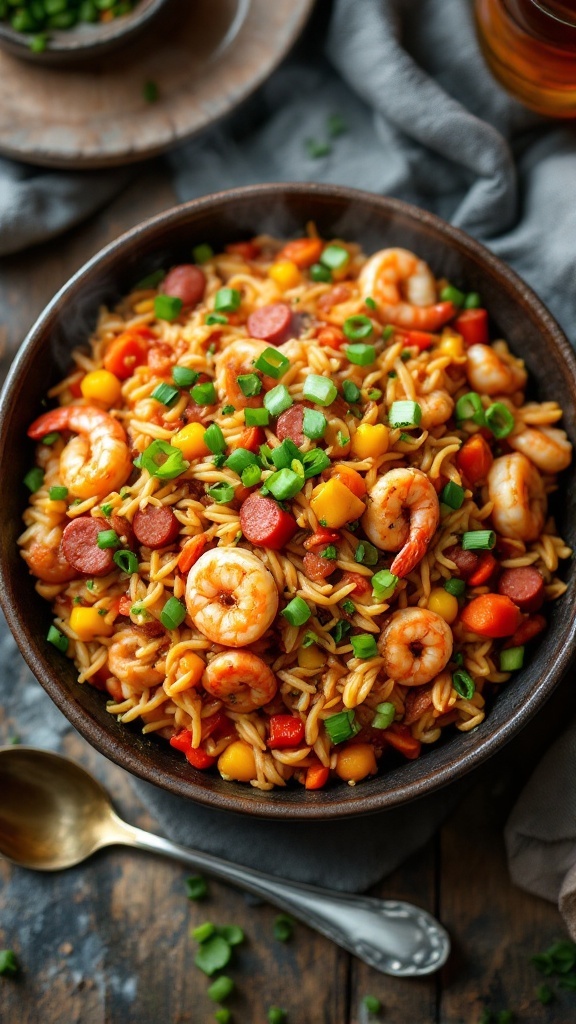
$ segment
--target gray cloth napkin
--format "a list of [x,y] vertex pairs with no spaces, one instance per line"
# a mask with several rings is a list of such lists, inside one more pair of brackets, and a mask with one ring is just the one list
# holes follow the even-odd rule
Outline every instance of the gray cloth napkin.
[[[434,211],[480,239],[527,278],[576,342],[576,307],[573,284],[576,267],[576,136],[572,128],[543,120],[508,97],[488,74],[476,42],[469,0],[335,0],[328,25],[325,4],[304,44],[261,90],[251,108],[251,116],[211,131],[166,157],[182,200],[227,187],[270,180],[320,181],[346,184],[409,200]],[[242,819],[189,804],[138,782],[137,789],[166,833],[181,841],[218,854],[229,851],[227,833],[234,828],[236,859],[282,875],[341,888],[361,890],[383,876],[426,840],[461,795],[457,786],[405,808],[349,823],[292,825]],[[0,248],[12,252],[70,225],[107,200],[122,183],[121,176],[22,172],[6,162],[0,164]],[[24,668],[10,637],[2,641],[6,674],[0,682],[0,694],[22,737],[39,745],[57,746],[67,725]],[[522,866],[514,878],[533,890],[542,869],[531,870],[543,839],[538,831],[527,829]],[[336,113],[346,123],[347,131],[331,139],[327,120]],[[562,819],[567,810],[557,803],[557,835],[574,836]],[[314,158],[310,145],[329,141],[330,153]],[[26,195],[33,195],[41,217],[29,210]],[[546,894],[555,898],[557,889],[546,886]]]

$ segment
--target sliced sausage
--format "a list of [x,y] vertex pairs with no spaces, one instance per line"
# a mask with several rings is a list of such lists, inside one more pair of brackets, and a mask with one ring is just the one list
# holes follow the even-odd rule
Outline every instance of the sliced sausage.
[[277,421],[276,432],[277,437],[281,440],[289,438],[300,448],[304,443],[305,439],[302,429],[305,406],[297,403],[292,406],[280,414]]
[[532,566],[523,566],[503,570],[498,583],[498,592],[510,598],[522,611],[531,613],[539,610],[544,602],[544,579],[541,573]]
[[254,492],[243,503],[240,510],[240,524],[245,538],[252,544],[278,550],[282,548],[293,536],[297,528],[296,521],[292,515],[284,510],[272,499]]
[[140,544],[152,549],[158,549],[174,542],[180,532],[180,524],[170,507],[166,505],[158,506],[149,504],[143,509],[139,509],[135,514],[132,525],[134,533]]
[[264,340],[275,346],[281,345],[293,335],[293,317],[291,309],[284,303],[274,303],[259,308],[250,314],[247,321],[247,327],[249,335],[254,338]]
[[304,570],[308,578],[313,581],[319,582],[325,579],[333,573],[337,567],[335,561],[324,558],[314,552],[310,551],[305,554],[303,561]]
[[90,576],[104,576],[110,573],[115,567],[113,559],[114,549],[107,548],[102,549],[97,546],[98,535],[108,529],[108,525],[104,520],[91,517],[82,517],[69,522],[63,532],[61,544],[62,551],[66,560],[77,572]]
[[469,550],[465,550],[459,545],[455,545],[443,551],[444,556],[456,564],[458,574],[465,580],[476,571],[480,557],[474,552]]
[[117,534],[122,544],[123,548],[133,549],[134,545],[134,533],[130,522],[123,516],[113,513],[110,519],[110,526]]
[[184,306],[188,307],[196,305],[203,298],[206,282],[205,275],[198,266],[191,264],[184,264],[172,268],[168,273],[161,286],[163,294],[181,299]]

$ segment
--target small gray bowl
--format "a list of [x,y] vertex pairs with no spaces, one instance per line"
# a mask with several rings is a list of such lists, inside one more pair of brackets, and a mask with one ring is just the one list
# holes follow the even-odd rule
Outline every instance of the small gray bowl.
[[15,31],[8,23],[0,20],[0,47],[18,58],[36,63],[54,66],[73,65],[99,58],[130,42],[148,27],[161,11],[170,6],[172,0],[139,0],[133,11],[109,22],[96,24],[80,23],[69,30],[53,30],[48,33],[46,48],[38,53],[29,46],[34,34]]

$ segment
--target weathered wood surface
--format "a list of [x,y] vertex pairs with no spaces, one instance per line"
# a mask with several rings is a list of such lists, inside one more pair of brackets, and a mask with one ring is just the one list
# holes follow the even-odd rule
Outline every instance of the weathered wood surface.
[[[476,1024],[484,1008],[515,1010],[518,1024],[567,1024],[576,1018],[576,996],[566,993],[551,1006],[542,1007],[534,995],[540,980],[529,957],[566,933],[556,908],[513,887],[507,874],[501,828],[515,797],[545,745],[576,708],[572,689],[566,682],[538,717],[499,757],[477,772],[467,796],[434,840],[376,888],[377,895],[411,900],[439,916],[453,936],[454,953],[441,975],[419,981],[387,979],[298,924],[292,942],[283,944],[273,939],[274,908],[250,905],[243,895],[217,883],[210,883],[210,898],[201,904],[187,901],[184,882],[189,870],[167,860],[122,849],[104,851],[84,866],[52,876],[18,870],[0,861],[0,948],[14,947],[24,968],[16,981],[0,979],[0,1021],[5,1024],[211,1024],[215,1007],[206,997],[207,980],[193,964],[195,947],[189,930],[204,921],[241,924],[248,936],[228,971],[238,985],[230,1004],[236,1024],[265,1024],[269,1005],[286,1007],[290,1024],[369,1024],[361,999],[369,993],[382,999],[384,1024]],[[135,172],[134,182],[106,212],[57,241],[0,262],[0,325],[5,351],[13,349],[53,292],[100,246],[137,221],[173,204],[173,196],[158,166]],[[122,815],[146,829],[156,827],[134,796],[128,775],[95,752],[76,733],[67,733],[62,750],[95,772],[110,790]],[[0,709],[0,745],[16,733],[33,744],[26,725],[8,706]],[[234,860],[234,835],[231,829],[229,857]]]

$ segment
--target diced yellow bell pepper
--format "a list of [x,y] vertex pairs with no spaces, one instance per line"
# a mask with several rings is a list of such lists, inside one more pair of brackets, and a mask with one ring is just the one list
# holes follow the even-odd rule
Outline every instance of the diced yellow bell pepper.
[[444,588],[433,588],[428,599],[428,609],[441,617],[449,624],[453,623],[458,615],[459,607],[457,598],[449,593]]
[[210,450],[204,441],[205,427],[200,423],[194,422],[188,424],[171,438],[171,444],[181,450],[185,459],[191,461],[209,454]]
[[388,449],[389,439],[389,430],[387,426],[383,424],[374,424],[362,423],[358,427],[352,437],[351,448],[352,453],[359,459],[363,459],[371,457],[376,458],[386,453]]
[[297,286],[302,280],[301,274],[299,269],[295,263],[289,260],[281,260],[272,264],[268,272],[269,277],[273,279],[280,289],[280,290],[285,291]]
[[438,349],[442,355],[447,355],[454,359],[461,359],[464,355],[464,344],[462,336],[458,334],[445,332],[442,337]]
[[74,606],[70,615],[70,627],[76,633],[80,640],[88,642],[99,636],[110,636],[113,632],[113,626],[105,622],[103,617],[96,608],[90,607]]
[[327,656],[323,649],[314,644],[309,647],[300,647],[298,651],[298,664],[300,668],[311,669],[320,669],[325,665]]
[[186,651],[179,661],[179,669],[182,674],[192,673],[188,686],[194,687],[198,685],[206,669],[206,665],[202,658],[193,651]]
[[105,369],[88,372],[82,379],[80,385],[80,389],[84,398],[97,401],[110,408],[119,402],[121,395],[121,382],[114,374]]
[[226,779],[248,782],[256,778],[256,769],[253,751],[250,745],[241,739],[231,743],[222,753],[218,759],[217,765],[221,775]]
[[337,478],[332,478],[325,483],[321,485],[316,494],[311,500],[311,507],[320,524],[335,529],[339,529],[347,523],[359,518],[365,510],[366,504],[355,495]]
[[371,744],[363,743],[349,745],[338,751],[336,763],[336,772],[341,779],[348,782],[357,782],[369,775],[377,773],[377,765],[374,748]]

